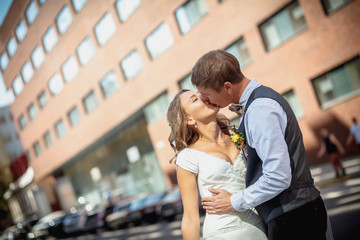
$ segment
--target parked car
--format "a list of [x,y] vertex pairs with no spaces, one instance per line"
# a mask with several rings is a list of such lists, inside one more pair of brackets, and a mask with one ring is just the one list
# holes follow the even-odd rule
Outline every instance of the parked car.
[[38,220],[39,219],[27,219],[23,221],[16,224],[16,231],[14,232],[15,236],[15,239],[27,239],[27,235],[30,231],[31,233],[31,228],[35,225]]
[[144,203],[143,216],[143,220],[146,222],[151,223],[155,223],[159,218],[158,212],[156,211],[156,207],[166,195],[166,192],[163,192],[159,193],[153,194],[147,197]]
[[14,240],[15,238],[16,225],[12,225],[14,226],[11,226],[6,229],[5,230],[1,235],[0,238],[2,240]]
[[133,224],[136,226],[140,225],[142,223],[144,210],[145,204],[147,197],[143,197],[136,199],[130,204],[128,213],[126,217],[126,223],[129,224]]
[[64,233],[68,236],[73,236],[81,234],[84,230],[84,226],[86,221],[87,213],[84,207],[80,209],[78,209],[76,213],[70,214],[65,217],[63,223],[63,229]]
[[97,229],[103,228],[105,225],[103,217],[104,217],[105,213],[105,209],[103,206],[99,206],[87,214],[86,220],[84,226],[84,231],[94,233],[96,233]]
[[57,219],[62,217],[65,216],[65,212],[60,210],[60,211],[53,212],[43,217],[32,227],[31,232],[28,233],[28,238],[31,239],[36,239],[45,238],[49,236],[49,232],[50,224],[51,221],[56,221]]
[[157,214],[159,215],[161,219],[164,219],[170,221],[174,220],[177,215],[183,213],[183,205],[180,191],[178,187],[176,187],[163,198],[156,207]]
[[109,229],[115,229],[120,228],[124,226],[126,226],[127,220],[127,216],[129,213],[129,208],[131,203],[129,199],[128,201],[125,201],[115,204],[113,208],[113,212],[106,217],[105,219],[106,225],[108,228]]
[[64,219],[65,219],[67,215],[65,215],[63,216],[50,221],[49,224],[50,226],[48,230],[50,236],[52,236],[58,239],[58,238],[62,238],[67,237],[67,235],[64,231],[63,226]]

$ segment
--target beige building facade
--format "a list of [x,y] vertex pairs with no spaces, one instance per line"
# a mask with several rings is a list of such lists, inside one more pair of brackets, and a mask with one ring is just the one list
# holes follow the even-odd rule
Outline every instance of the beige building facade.
[[[183,87],[191,87],[189,76],[192,66],[201,55],[213,49],[224,49],[234,54],[238,59],[245,75],[275,89],[288,100],[298,118],[304,137],[309,163],[316,164],[328,160],[315,158],[320,144],[319,129],[326,126],[345,142],[353,115],[360,118],[360,1],[306,0],[289,1],[285,0],[268,1],[210,0],[111,0],[107,1],[89,0],[15,0],[0,30],[0,66],[7,88],[14,92],[15,100],[11,107],[23,146],[31,160],[30,165],[34,169],[35,181],[47,194],[52,209],[67,209],[85,202],[99,204],[110,196],[114,198],[164,190],[176,184],[175,167],[168,162],[174,155],[167,141],[169,130],[165,116],[170,99]],[[355,143],[347,148],[347,155],[356,154],[358,150]],[[235,116],[225,110],[225,114],[231,118]]]

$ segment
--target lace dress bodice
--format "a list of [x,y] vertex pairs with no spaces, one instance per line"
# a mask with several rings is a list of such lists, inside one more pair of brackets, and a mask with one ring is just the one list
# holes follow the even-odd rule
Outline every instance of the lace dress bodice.
[[[197,174],[197,180],[199,192],[201,197],[212,196],[208,189],[210,187],[218,189],[223,189],[233,194],[237,193],[246,188],[245,187],[246,165],[245,158],[242,152],[236,158],[233,165],[229,162],[219,157],[197,150],[186,148],[179,153],[177,158],[176,165],[186,170]],[[204,239],[223,233],[248,227],[252,225],[258,225],[262,222],[255,210],[248,210],[243,212],[239,212],[235,211],[231,213],[222,215],[206,214],[203,227],[203,235]]]

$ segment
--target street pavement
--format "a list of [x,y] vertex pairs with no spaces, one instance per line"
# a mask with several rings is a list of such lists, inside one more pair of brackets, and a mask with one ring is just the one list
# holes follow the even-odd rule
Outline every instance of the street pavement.
[[[343,164],[346,170],[348,176],[336,179],[334,171],[329,163],[322,164],[317,166],[311,167],[311,171],[316,185],[320,191],[321,195],[325,202],[331,222],[334,240],[360,240],[360,155],[343,160]],[[131,227],[124,229],[112,231],[106,231],[95,234],[87,234],[71,239],[84,240],[102,239],[111,240],[119,239],[136,240],[178,240],[182,239],[181,234],[181,216],[172,222],[161,221],[155,224],[143,225],[136,227]],[[202,224],[204,217],[201,217]]]

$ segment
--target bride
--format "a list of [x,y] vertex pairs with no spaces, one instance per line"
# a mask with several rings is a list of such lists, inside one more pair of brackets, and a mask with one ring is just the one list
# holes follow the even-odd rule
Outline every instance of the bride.
[[[176,154],[174,158],[177,166],[177,175],[178,183],[181,193],[184,209],[181,228],[184,240],[200,239],[200,227],[198,191],[201,197],[210,196],[209,188],[219,188],[224,189],[231,193],[236,193],[245,188],[245,182],[246,166],[244,152],[239,144],[239,136],[229,129],[230,121],[224,116],[218,113],[220,107],[204,104],[196,91],[182,90],[175,97],[169,106],[167,117],[171,130],[169,141]],[[263,222],[254,209],[243,212],[238,212],[233,209],[231,213],[222,215],[206,214],[203,226],[203,238],[207,240],[226,239],[244,239],[263,240],[267,239]]]

